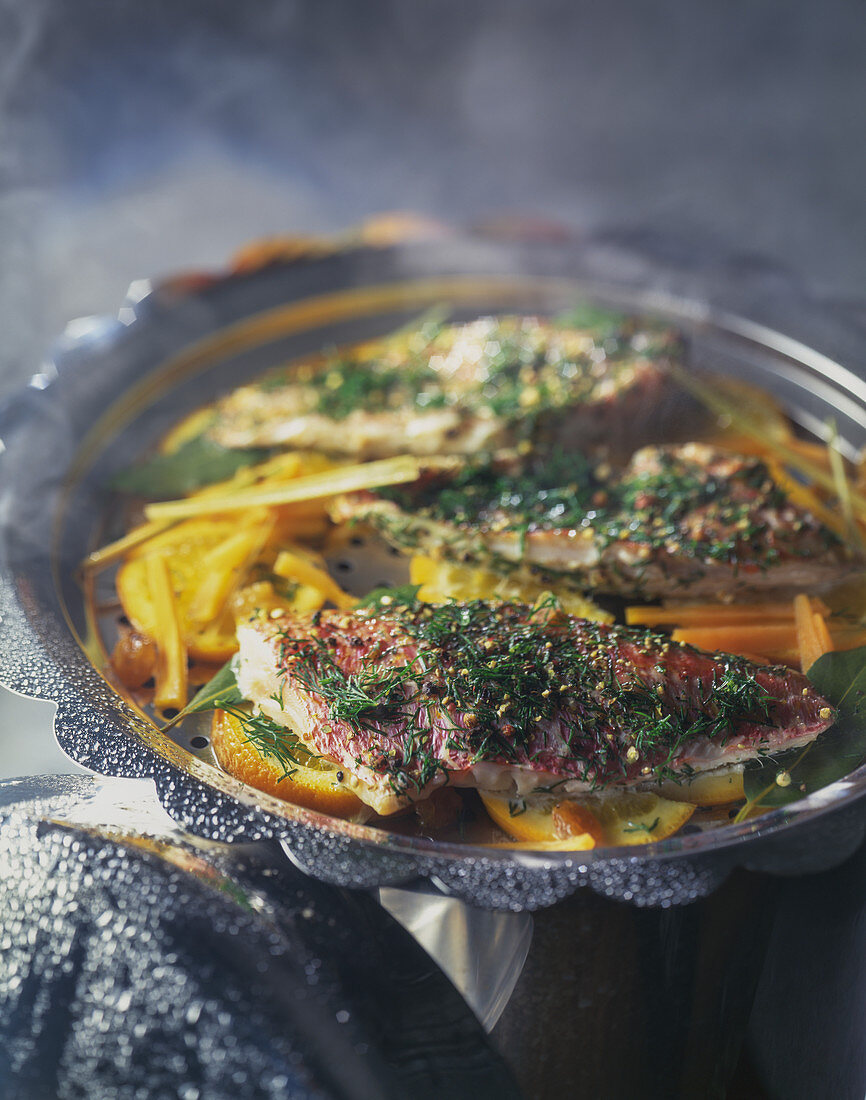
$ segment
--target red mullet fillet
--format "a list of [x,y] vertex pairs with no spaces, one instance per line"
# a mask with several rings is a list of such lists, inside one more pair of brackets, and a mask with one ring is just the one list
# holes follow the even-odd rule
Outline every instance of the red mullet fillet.
[[802,675],[787,669],[758,666],[738,657],[708,654],[644,630],[605,625],[561,614],[551,603],[538,607],[473,601],[465,604],[392,606],[346,613],[325,611],[312,616],[256,617],[240,627],[239,689],[264,715],[290,728],[314,752],[334,762],[356,780],[356,793],[381,815],[394,812],[446,783],[521,797],[545,789],[564,797],[605,789],[653,787],[666,780],[683,781],[700,772],[809,743],[832,723],[835,712]]

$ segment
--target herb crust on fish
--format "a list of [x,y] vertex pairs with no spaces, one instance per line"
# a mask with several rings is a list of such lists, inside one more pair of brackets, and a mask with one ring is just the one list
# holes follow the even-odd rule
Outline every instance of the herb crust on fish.
[[350,455],[364,461],[398,454],[470,454],[513,445],[541,434],[573,448],[634,447],[635,432],[656,433],[672,426],[665,410],[685,396],[670,383],[668,365],[682,361],[685,345],[677,332],[660,324],[599,311],[582,327],[571,327],[540,318],[519,316],[486,317],[464,324],[431,323],[348,351],[324,356],[320,362],[296,365],[236,390],[216,405],[208,438],[226,448],[296,447]]
[[560,454],[524,460],[503,457],[471,462],[455,474],[432,470],[415,485],[349,497],[336,503],[333,514],[340,520],[360,520],[371,524],[388,540],[405,551],[430,551],[458,560],[486,563],[503,570],[526,569],[587,590],[629,597],[730,598],[744,592],[822,591],[862,566],[834,532],[784,495],[763,461],[702,443],[644,447],[619,471],[591,456]]
[[418,604],[304,616],[257,616],[239,628],[240,654],[238,681],[242,693],[266,716],[289,727],[312,751],[332,760],[356,778],[356,794],[382,815],[396,811],[447,783],[510,795],[552,790],[562,797],[686,780],[696,773],[810,742],[832,723],[833,711],[802,675],[788,669],[759,667],[741,658],[707,654],[650,632],[592,622],[561,614],[552,600],[535,607],[472,601],[435,606]]

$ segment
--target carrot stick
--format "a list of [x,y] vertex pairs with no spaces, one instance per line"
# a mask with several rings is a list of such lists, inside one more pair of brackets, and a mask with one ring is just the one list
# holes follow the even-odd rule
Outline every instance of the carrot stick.
[[[794,608],[797,643],[800,653],[800,660],[802,671],[807,671],[815,661],[833,646],[822,617],[813,612],[807,596],[800,594],[794,598]],[[816,624],[816,619],[820,619],[820,627]]]
[[792,503],[808,511],[825,526],[844,539],[850,534],[850,527],[845,524],[839,516],[826,506],[810,488],[793,478],[777,463],[768,459],[767,464],[774,481]]
[[369,463],[346,466],[293,479],[282,483],[259,486],[238,491],[226,491],[210,496],[202,493],[183,499],[149,504],[144,508],[147,520],[165,520],[242,510],[258,506],[272,507],[335,496],[364,489],[404,483],[416,480],[421,469],[419,459],[406,455]]
[[813,620],[815,633],[817,638],[825,653],[833,651],[835,647],[833,638],[823,615],[813,612]]
[[202,579],[193,594],[188,607],[188,615],[191,622],[200,628],[217,620],[233,592],[243,581],[269,536],[273,523],[266,520],[248,529],[242,529],[204,554],[201,561]]
[[301,554],[283,549],[279,554],[273,567],[274,572],[278,575],[291,580],[296,580],[317,589],[341,610],[349,610],[355,606],[357,599],[342,590],[326,571],[309,560]]
[[[675,625],[683,627],[701,627],[762,625],[772,623],[794,623],[794,613],[791,600],[778,601],[765,601],[760,603],[727,605],[721,604],[695,604],[676,607],[634,606],[626,608],[626,622],[630,625]],[[827,615],[829,610],[822,600],[812,598],[811,603],[812,610]]]
[[180,623],[166,557],[161,554],[152,554],[146,558],[147,578],[159,628],[158,653],[154,704],[161,710],[172,708],[179,710],[186,706],[188,689],[187,654],[182,638]]
[[753,653],[764,654],[771,658],[781,658],[782,654],[792,651],[796,652],[797,634],[793,623],[770,623],[762,625],[741,625],[677,629],[672,633],[673,640],[684,642],[705,650],[741,654]]

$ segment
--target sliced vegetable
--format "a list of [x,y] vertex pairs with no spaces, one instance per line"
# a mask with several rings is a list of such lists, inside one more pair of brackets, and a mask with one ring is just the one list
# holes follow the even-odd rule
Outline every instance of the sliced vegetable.
[[[837,480],[828,466],[826,455],[823,462],[814,458],[811,449],[803,448],[794,438],[778,438],[767,434],[760,418],[743,411],[743,407],[723,393],[721,388],[673,365],[671,369],[679,382],[711,411],[717,415],[722,423],[753,439],[781,464],[804,475],[813,486],[835,496],[839,491]],[[866,522],[866,494],[852,486],[848,486],[846,496],[852,512],[860,522]]]
[[148,505],[145,510],[146,517],[152,520],[185,518],[220,513],[240,511],[255,507],[272,507],[412,481],[420,475],[420,461],[412,456],[399,456],[391,459],[349,466],[296,478],[282,485],[251,488],[246,490],[216,494],[200,494],[184,500],[174,500]]
[[282,577],[294,580],[318,590],[328,600],[342,610],[350,610],[357,604],[356,598],[345,592],[327,572],[323,564],[317,563],[309,552],[305,552],[298,548],[280,551],[273,567],[273,572]]
[[767,465],[773,480],[792,503],[808,511],[825,526],[844,540],[850,535],[850,528],[840,520],[840,516],[823,502],[811,487],[789,474],[779,462],[773,459],[767,459]]
[[481,794],[485,807],[497,825],[515,839],[529,846],[567,840],[570,847],[590,848],[603,845],[639,845],[667,838],[680,829],[694,813],[695,805],[686,802],[669,800],[649,791],[633,791],[629,790],[590,795],[578,799],[537,805],[500,796]]
[[183,641],[193,658],[207,662],[219,663],[228,659],[236,649],[233,618],[228,612],[220,622],[204,630],[190,618],[189,606],[201,583],[201,564],[207,555],[221,546],[238,531],[235,520],[216,517],[212,519],[188,521],[159,534],[131,552],[119,570],[116,579],[117,592],[126,615],[137,631],[159,641],[161,622],[153,601],[148,576],[148,562],[152,556],[162,556],[167,568]]
[[230,774],[259,790],[307,808],[353,820],[364,820],[370,816],[369,808],[354,794],[337,765],[304,751],[303,747],[290,731],[261,725],[241,711],[215,710],[211,733],[213,749],[222,767]]
[[602,838],[602,832],[594,818],[590,818],[591,830],[570,831],[558,833],[553,815],[554,806],[551,801],[540,805],[529,805],[523,800],[483,793],[481,797],[486,810],[492,819],[503,831],[516,840],[533,844],[569,839],[573,848],[584,850],[592,849]]
[[662,784],[661,793],[665,798],[675,801],[685,801],[702,807],[724,805],[744,799],[743,765],[735,767],[699,774],[690,779],[680,783],[669,780]]
[[[633,606],[626,608],[625,616],[627,625],[661,626],[672,625],[689,628],[761,625],[773,623],[794,623],[794,609],[791,599],[775,601],[767,601],[744,604],[697,604],[673,606]],[[819,599],[812,597],[810,603],[812,610],[827,615],[830,609]]]
[[832,650],[833,644],[822,616],[812,610],[808,597],[802,594],[795,597],[794,604],[797,644],[800,656],[800,663],[803,671],[808,671],[817,659],[825,653]]
[[673,835],[687,822],[694,812],[695,806],[689,803],[671,801],[651,792],[630,791],[621,793],[593,796],[588,803],[593,813],[603,825],[605,844],[634,846],[661,840]]
[[149,590],[158,629],[155,635],[157,639],[156,684],[153,704],[160,710],[175,709],[180,710],[186,705],[188,688],[187,673],[187,654],[181,633],[181,627],[166,558],[160,554],[152,554],[146,560],[146,573]]
[[763,654],[772,659],[797,662],[799,652],[796,628],[793,622],[756,625],[693,627],[673,630],[672,640],[683,642],[711,652],[722,652],[740,655],[753,654]]
[[198,627],[204,627],[217,621],[225,609],[231,595],[243,582],[250,568],[261,553],[274,525],[266,515],[251,517],[252,525],[247,529],[238,531],[206,553],[201,560],[201,579],[189,597],[187,612],[190,623]]
[[134,528],[121,538],[91,553],[83,562],[83,569],[97,569],[105,567],[121,559],[133,550],[174,526],[176,521],[158,521],[145,523]]
[[[493,599],[510,600],[534,604],[551,594],[549,588],[527,577],[512,575],[506,576],[478,567],[417,554],[410,560],[410,580],[419,587],[418,598],[427,603],[441,603],[451,599]],[[588,597],[566,590],[555,592],[558,603],[566,613],[601,622],[612,622],[614,617],[599,607]]]

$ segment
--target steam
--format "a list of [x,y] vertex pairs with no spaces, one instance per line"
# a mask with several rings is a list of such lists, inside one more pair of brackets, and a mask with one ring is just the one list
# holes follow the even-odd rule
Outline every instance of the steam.
[[758,0],[731,19],[728,9],[663,0],[650,7],[511,0],[443,0],[431,6],[376,0],[313,3],[271,0],[250,4],[115,0],[0,0],[0,394],[30,377],[54,335],[76,314],[114,313],[129,281],[174,270],[219,265],[244,241],[265,234],[337,230],[379,210],[411,208],[463,224],[507,210],[552,216],[588,231],[607,226],[642,227],[683,239],[698,250],[715,240],[783,260],[828,289],[864,285],[866,258],[857,243],[866,234],[866,146],[859,138],[864,24],[850,4],[799,6],[796,17],[782,22],[769,0]]

